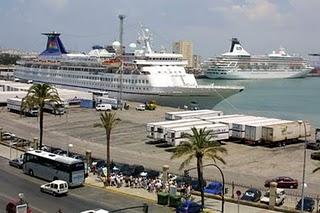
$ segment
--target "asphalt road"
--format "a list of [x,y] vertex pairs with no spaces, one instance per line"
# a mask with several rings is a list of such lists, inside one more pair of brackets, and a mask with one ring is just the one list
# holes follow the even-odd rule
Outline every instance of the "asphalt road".
[[[5,207],[8,201],[9,200],[17,198],[19,193],[23,192],[26,199],[35,213],[43,212],[56,213],[60,207],[63,213],[78,213],[85,210],[91,209],[102,208],[110,211],[122,208],[141,205],[145,202],[149,204],[149,212],[161,213],[164,212],[172,212],[169,208],[165,208],[149,203],[145,200],[129,197],[121,194],[108,192],[102,189],[85,186],[69,190],[68,196],[55,197],[49,194],[40,192],[39,188],[41,184],[45,183],[45,181],[25,175],[21,170],[8,166],[8,160],[0,157],[0,212],[5,212]],[[133,210],[127,210],[121,212],[142,212],[142,209],[135,209]]]

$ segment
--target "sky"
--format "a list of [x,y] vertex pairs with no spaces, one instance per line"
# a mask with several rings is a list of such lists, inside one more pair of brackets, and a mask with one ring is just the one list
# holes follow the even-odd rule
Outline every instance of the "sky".
[[320,27],[319,23],[320,17],[320,0],[188,0],[105,0],[0,0],[0,48],[15,48],[23,50],[40,52],[45,48],[46,38],[40,34],[44,32],[53,31],[62,32],[61,38],[67,50],[80,51],[88,51],[95,44],[103,45],[110,44],[119,38],[119,22],[118,15],[123,13],[126,17],[124,23],[124,44],[129,44],[136,41],[141,24],[148,27],[153,34],[153,45],[156,50],[162,46],[171,51],[172,42],[180,40],[192,40],[194,54],[199,54],[204,58],[221,54],[229,50],[231,38],[237,37],[248,52],[252,54],[268,54],[282,46],[287,49],[288,53],[303,55],[310,53],[320,53]]

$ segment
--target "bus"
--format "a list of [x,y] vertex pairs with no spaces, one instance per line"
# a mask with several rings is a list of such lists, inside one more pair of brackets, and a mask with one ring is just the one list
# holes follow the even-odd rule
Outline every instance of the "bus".
[[83,185],[85,180],[85,165],[82,160],[76,159],[69,157],[57,155],[52,153],[40,150],[31,150],[33,151],[28,151],[24,154],[23,165],[23,172],[26,174],[44,179],[48,181],[59,180],[63,180],[68,183],[69,187],[73,187]]

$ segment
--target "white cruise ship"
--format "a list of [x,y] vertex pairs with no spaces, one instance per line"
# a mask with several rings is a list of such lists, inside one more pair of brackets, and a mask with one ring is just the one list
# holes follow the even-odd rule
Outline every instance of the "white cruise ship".
[[274,51],[271,54],[262,56],[254,56],[249,54],[241,45],[237,38],[233,38],[232,41],[230,52],[225,53],[218,57],[209,60],[205,63],[204,70],[205,76],[209,78],[222,79],[266,79],[289,78],[296,78],[305,77],[313,68],[302,58],[288,55],[282,47],[278,51]]
[[[116,97],[120,100],[126,100],[142,102],[153,100],[159,105],[163,105],[179,107],[188,106],[192,103],[200,107],[212,107],[224,99],[242,91],[244,87],[230,86],[198,85],[196,80],[193,74],[187,74],[184,67],[188,63],[183,59],[181,54],[177,54],[160,52],[154,52],[151,47],[151,34],[148,29],[142,29],[139,38],[142,49],[135,49],[130,53],[124,53],[122,56],[123,66],[121,66],[121,61],[117,59],[114,53],[110,53],[104,49],[90,51],[88,54],[71,54],[66,51],[59,37],[61,35],[55,32],[43,34],[48,36],[47,49],[34,59],[28,59],[20,60],[17,64],[14,77],[25,80],[33,80],[33,82],[43,82],[71,87],[77,87],[82,89],[107,91],[110,97]],[[131,49],[135,46],[131,44]]]

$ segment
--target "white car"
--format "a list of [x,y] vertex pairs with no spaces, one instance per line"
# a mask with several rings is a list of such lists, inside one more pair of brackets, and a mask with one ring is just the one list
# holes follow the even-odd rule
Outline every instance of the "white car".
[[54,195],[55,196],[64,194],[68,193],[68,185],[66,181],[60,180],[56,180],[49,183],[42,185],[41,184],[40,191],[42,192],[46,192]]
[[136,110],[141,111],[145,111],[146,107],[144,104],[140,104],[142,105],[138,105],[136,108]]
[[[286,196],[284,189],[281,189],[277,188],[276,195],[277,196],[276,199],[276,206],[279,206],[283,204],[285,200]],[[260,200],[261,203],[269,204],[270,198],[270,190],[268,190]]]
[[96,106],[96,110],[99,111],[111,111],[112,109],[112,108],[111,104],[99,104]]
[[96,209],[94,210],[88,210],[80,212],[81,213],[109,213],[109,211],[102,209]]
[[10,140],[14,138],[15,138],[15,134],[9,132],[5,132],[3,133],[2,134],[2,139],[5,140]]

